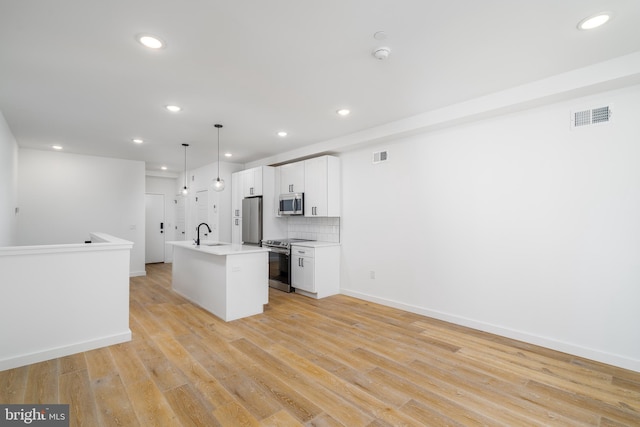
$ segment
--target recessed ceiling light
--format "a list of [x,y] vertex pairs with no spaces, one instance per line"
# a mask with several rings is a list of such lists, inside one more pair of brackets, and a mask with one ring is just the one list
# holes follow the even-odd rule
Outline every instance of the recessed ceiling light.
[[166,45],[163,40],[156,36],[149,34],[137,34],[136,38],[142,45],[146,47],[154,50],[164,48]]
[[287,132],[285,131],[281,131],[277,132],[277,135],[280,137],[285,137],[287,136]]
[[609,21],[611,17],[611,13],[607,12],[602,12],[595,15],[586,18],[580,21],[577,26],[579,30],[588,30],[593,29],[599,27]]
[[174,105],[166,105],[165,107],[168,111],[173,112],[177,112],[181,111],[181,107]]
[[378,31],[373,35],[374,39],[381,41],[386,40],[387,36],[387,33],[384,31]]
[[348,109],[339,109],[338,111],[337,109],[337,114],[341,116],[346,116],[350,114],[350,110]]
[[169,169],[165,166],[161,166],[161,170],[166,170]]
[[62,146],[58,145],[52,145],[51,148],[55,150],[62,150],[63,148]]
[[224,156],[227,157],[232,157],[232,153],[225,153]]
[[132,140],[132,142],[138,144],[142,144],[144,141],[142,139],[136,138]]

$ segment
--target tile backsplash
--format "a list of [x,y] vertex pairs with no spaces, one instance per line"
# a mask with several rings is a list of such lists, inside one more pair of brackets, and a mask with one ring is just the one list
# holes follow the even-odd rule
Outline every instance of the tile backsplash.
[[324,218],[304,217],[288,217],[288,238],[294,238],[340,243],[340,217],[334,217]]

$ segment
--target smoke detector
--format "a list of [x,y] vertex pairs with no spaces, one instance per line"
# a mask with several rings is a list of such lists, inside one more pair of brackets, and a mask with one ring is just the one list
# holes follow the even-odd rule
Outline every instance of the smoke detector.
[[373,50],[372,54],[375,58],[379,60],[383,60],[387,59],[391,51],[391,49],[387,47],[380,47]]

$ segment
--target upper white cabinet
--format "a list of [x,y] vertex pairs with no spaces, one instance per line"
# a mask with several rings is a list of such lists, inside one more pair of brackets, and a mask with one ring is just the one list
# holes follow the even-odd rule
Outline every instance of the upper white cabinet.
[[339,158],[332,156],[323,156],[310,159],[304,161],[304,190],[305,196],[304,204],[305,217],[339,217],[341,213],[341,188],[340,183],[341,179],[340,162]]
[[246,197],[259,196],[263,195],[263,167],[258,167],[238,172],[232,174],[232,185],[231,189],[232,195],[232,217],[235,218],[242,217],[242,199]]
[[305,163],[301,161],[280,166],[279,168],[280,180],[279,188],[281,194],[288,193],[303,193],[305,190]]
[[242,186],[242,191],[243,197],[259,196],[263,196],[263,171],[262,167],[258,167],[250,169],[239,172],[241,174]]

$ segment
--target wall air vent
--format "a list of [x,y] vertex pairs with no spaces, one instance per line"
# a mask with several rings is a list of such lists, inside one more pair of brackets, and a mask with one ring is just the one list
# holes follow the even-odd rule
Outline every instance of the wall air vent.
[[586,126],[600,124],[605,124],[611,121],[612,114],[611,105],[578,111],[571,111],[571,128],[573,129]]
[[388,153],[385,149],[384,151],[380,151],[376,152],[373,153],[373,164],[376,164],[387,161],[388,157]]

